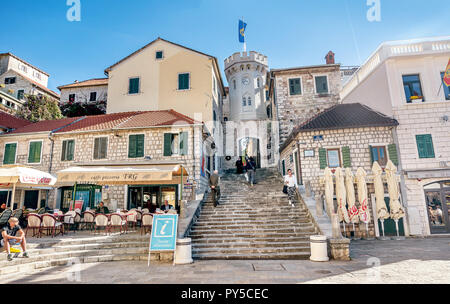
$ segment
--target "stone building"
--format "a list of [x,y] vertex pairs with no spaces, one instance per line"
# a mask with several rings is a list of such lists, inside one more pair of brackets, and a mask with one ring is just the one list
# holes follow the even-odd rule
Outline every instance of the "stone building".
[[[0,90],[15,98],[18,102],[13,103],[9,100],[10,104],[4,103],[6,105],[15,109],[23,104],[25,95],[37,95],[39,94],[44,95],[53,100],[59,101],[59,94],[51,90],[47,87],[48,83],[49,75],[45,72],[16,56],[10,53],[0,54]],[[5,102],[9,101],[5,97]]]
[[270,106],[268,86],[268,58],[262,54],[252,51],[248,52],[236,53],[225,59],[225,72],[229,85],[227,97],[224,108],[226,124],[225,131],[225,153],[226,157],[225,168],[233,168],[238,157],[242,157],[246,155],[254,157],[258,167],[267,167],[276,165],[278,161],[276,150],[274,148],[278,146],[278,131],[275,124],[272,120]]
[[60,102],[61,105],[69,102],[82,103],[90,103],[107,102],[108,78],[97,78],[83,81],[76,81],[70,84],[64,85],[58,87],[61,93]]
[[207,160],[211,154],[211,138],[203,124],[172,110],[164,111],[126,112],[103,115],[82,117],[35,123],[0,136],[0,154],[4,164],[21,164],[54,174],[63,169],[72,167],[91,168],[118,168],[124,167],[157,169],[162,166],[178,164],[183,166],[187,174],[183,189],[178,180],[159,185],[150,181],[144,185],[105,185],[101,186],[81,182],[77,186],[60,182],[57,189],[30,190],[18,189],[16,204],[33,208],[42,205],[41,201],[43,197],[49,207],[67,210],[71,199],[84,201],[84,208],[88,207],[93,208],[103,199],[110,208],[148,207],[144,204],[150,202],[159,205],[166,199],[177,208],[181,199],[190,199],[203,194],[207,186],[207,169],[211,170],[212,162]]
[[[355,174],[358,167],[364,168],[370,177],[372,164],[376,159],[383,168],[390,159],[394,164],[398,164],[398,159],[394,142],[393,131],[397,124],[396,120],[386,116],[363,105],[357,103],[353,104],[339,104],[325,110],[306,122],[297,126],[280,148],[281,171],[283,175],[287,175],[287,170],[291,169],[297,178],[299,184],[309,180],[313,193],[324,195],[324,186],[321,182],[326,167],[333,168],[350,168]],[[376,231],[377,223],[372,221],[371,226],[372,235],[379,235]],[[369,194],[374,192],[373,185],[368,177],[369,182],[368,186]],[[371,197],[369,207],[374,210],[375,201]],[[395,231],[387,231],[387,233],[395,233]]]
[[31,122],[14,116],[9,114],[2,111],[0,111],[0,134],[13,131],[14,130],[20,127],[27,126],[25,125],[31,124]]
[[402,179],[401,190],[407,212],[411,235],[425,235],[450,232],[450,199],[450,124],[449,120],[450,106],[450,88],[443,84],[443,76],[450,57],[450,36],[443,37],[387,42],[381,44],[343,89],[341,95],[343,103],[361,102],[376,110],[393,117],[399,122],[394,138],[399,151],[399,167]]
[[283,144],[295,126],[299,125],[325,109],[336,104],[340,101],[339,93],[341,88],[341,82],[340,65],[334,63],[334,53],[332,58],[326,57],[328,63],[324,65],[319,65],[289,68],[283,69],[272,69],[270,73],[273,82],[271,96],[273,96],[274,102],[279,123],[280,144]]

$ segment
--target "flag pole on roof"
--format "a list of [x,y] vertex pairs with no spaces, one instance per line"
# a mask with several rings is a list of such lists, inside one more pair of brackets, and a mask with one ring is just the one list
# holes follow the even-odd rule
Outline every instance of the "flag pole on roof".
[[245,32],[245,30],[247,25],[244,21],[244,20],[243,16],[241,20],[240,18],[238,25],[239,33],[239,42],[242,43],[243,43],[243,51],[246,52]]

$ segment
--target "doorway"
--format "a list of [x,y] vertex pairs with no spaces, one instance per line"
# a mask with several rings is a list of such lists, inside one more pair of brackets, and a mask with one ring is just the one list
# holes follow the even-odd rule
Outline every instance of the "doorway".
[[430,229],[431,234],[450,233],[449,213],[450,207],[450,181],[444,181],[427,185],[424,187],[425,191],[425,195],[426,205]]
[[245,137],[247,138],[242,138],[239,142],[239,150],[240,156],[244,156],[253,157],[256,163],[257,168],[261,168],[261,161],[260,150],[259,139],[255,138]]
[[25,191],[25,195],[24,204],[25,208],[30,209],[36,209],[38,208],[39,190],[27,190]]

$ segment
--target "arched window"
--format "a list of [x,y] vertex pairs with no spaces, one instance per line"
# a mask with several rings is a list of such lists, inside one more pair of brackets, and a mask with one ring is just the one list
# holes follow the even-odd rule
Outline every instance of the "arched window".
[[235,91],[236,89],[236,81],[234,78],[233,83],[233,87]]
[[243,97],[242,102],[242,106],[245,107],[247,106],[246,97]]
[[248,97],[247,100],[247,105],[250,106],[252,105],[252,102],[251,97]]
[[260,88],[260,80],[261,79],[257,78],[257,88]]

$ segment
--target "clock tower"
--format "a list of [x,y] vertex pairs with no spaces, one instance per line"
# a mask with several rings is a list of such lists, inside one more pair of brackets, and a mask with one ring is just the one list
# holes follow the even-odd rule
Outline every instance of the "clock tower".
[[270,101],[268,98],[268,61],[267,56],[253,51],[247,52],[235,53],[224,61],[225,73],[229,85],[228,104],[229,108],[223,111],[228,113],[228,117],[226,117],[225,135],[226,139],[225,153],[231,163],[229,167],[233,167],[238,157],[249,156],[253,156],[259,167],[267,167],[276,160],[272,152],[267,150],[275,146],[272,142],[273,138],[272,122],[269,116]]

